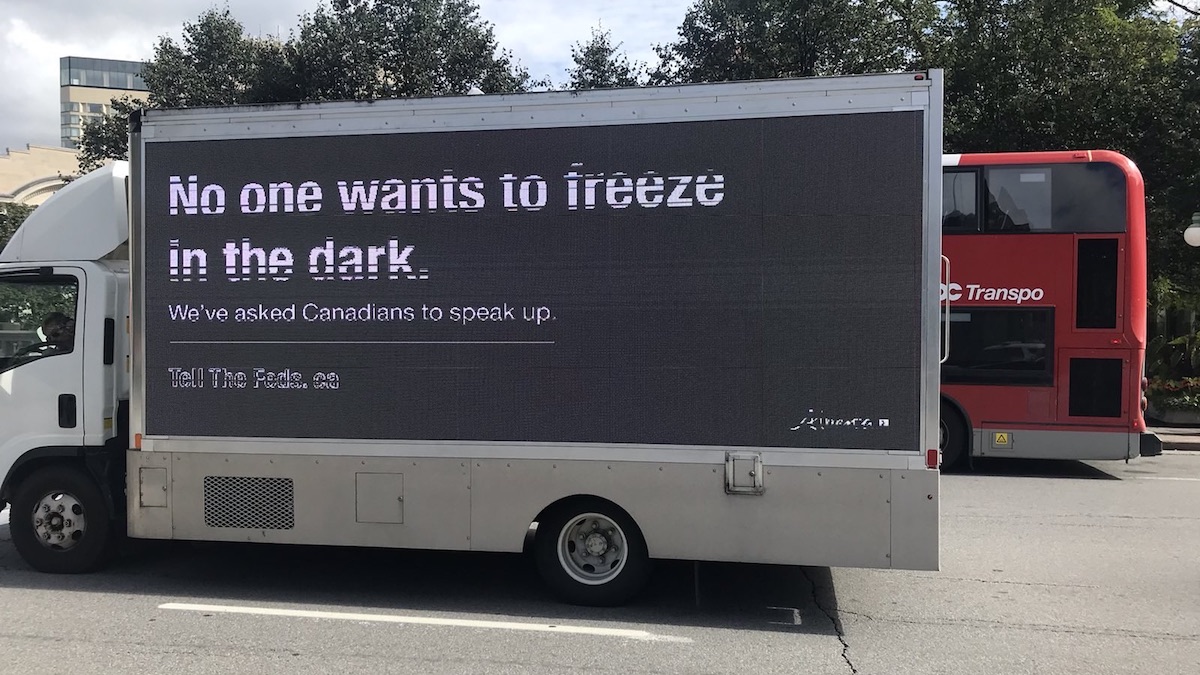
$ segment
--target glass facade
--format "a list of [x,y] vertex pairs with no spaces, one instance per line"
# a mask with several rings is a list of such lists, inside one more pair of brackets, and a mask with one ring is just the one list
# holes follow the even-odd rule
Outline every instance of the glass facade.
[[139,62],[77,57],[61,57],[60,62],[60,86],[79,86],[128,90],[145,91],[147,87],[141,77],[143,63]]
[[81,87],[112,90],[111,95],[103,94],[104,103],[69,100],[61,103],[60,137],[61,147],[76,148],[86,123],[102,118],[111,111],[107,100],[118,97],[124,92],[144,92],[148,89],[140,74],[144,65],[140,62],[78,57],[60,57],[60,87]]

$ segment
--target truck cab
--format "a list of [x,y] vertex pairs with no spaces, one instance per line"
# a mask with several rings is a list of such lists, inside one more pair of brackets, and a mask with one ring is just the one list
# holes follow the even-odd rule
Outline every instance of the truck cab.
[[[60,572],[63,564],[81,558],[59,555],[89,539],[106,539],[109,522],[123,510],[121,466],[128,443],[129,343],[126,327],[129,297],[127,162],[115,162],[69,183],[29,216],[0,253],[0,427],[6,431],[0,439],[0,504],[9,503],[14,543],[34,566]],[[90,481],[80,494],[56,492],[54,475],[64,473]],[[28,550],[34,540],[42,550]]]

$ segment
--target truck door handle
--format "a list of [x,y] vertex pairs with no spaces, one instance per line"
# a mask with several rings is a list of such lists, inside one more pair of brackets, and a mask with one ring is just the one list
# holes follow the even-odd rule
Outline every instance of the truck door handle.
[[59,426],[62,428],[75,428],[77,424],[77,413],[76,396],[72,394],[61,394],[58,399],[58,414]]

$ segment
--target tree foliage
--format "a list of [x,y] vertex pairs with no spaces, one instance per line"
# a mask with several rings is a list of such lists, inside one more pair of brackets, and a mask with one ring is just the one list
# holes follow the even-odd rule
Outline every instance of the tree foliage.
[[142,107],[142,103],[128,95],[110,100],[112,113],[89,121],[85,124],[78,148],[79,173],[86,173],[98,168],[110,159],[125,159],[128,155],[128,120],[133,111]]
[[21,224],[32,211],[33,207],[21,204],[13,203],[0,203],[0,250],[3,249]]
[[698,0],[687,10],[675,42],[655,48],[661,61],[652,78],[655,83],[722,81],[777,77],[803,77],[904,69],[920,58],[926,47],[929,25],[937,14],[937,3],[932,0]]
[[631,62],[621,49],[622,45],[613,43],[611,31],[593,28],[590,40],[586,43],[575,43],[571,49],[571,55],[574,66],[567,70],[569,78],[568,88],[575,90],[640,86],[647,82],[646,65],[639,62]]
[[291,71],[295,74],[299,100],[354,99],[465,94],[475,86],[485,93],[522,90],[528,83],[528,72],[516,66],[510,53],[499,49],[491,25],[481,19],[477,5],[471,0],[335,0],[329,8],[323,7],[302,17],[298,38],[286,46]]

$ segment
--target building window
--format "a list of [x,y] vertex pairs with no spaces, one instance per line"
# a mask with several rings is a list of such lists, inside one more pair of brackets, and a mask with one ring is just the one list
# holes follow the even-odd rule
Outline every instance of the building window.
[[942,381],[949,383],[1052,385],[1053,314],[1051,308],[1023,309],[997,308],[953,308],[950,317],[950,356],[942,368]]

